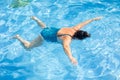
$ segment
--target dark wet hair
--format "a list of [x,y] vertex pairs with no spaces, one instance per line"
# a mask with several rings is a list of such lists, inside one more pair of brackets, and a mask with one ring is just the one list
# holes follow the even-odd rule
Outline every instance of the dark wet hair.
[[88,32],[81,30],[77,30],[79,31],[75,32],[74,36],[73,34],[73,39],[77,39],[82,40],[91,36],[90,35]]

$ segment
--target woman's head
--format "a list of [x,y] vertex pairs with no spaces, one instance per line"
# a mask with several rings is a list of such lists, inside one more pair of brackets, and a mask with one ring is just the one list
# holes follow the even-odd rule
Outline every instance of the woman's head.
[[75,33],[73,36],[74,39],[78,39],[82,40],[86,38],[90,37],[90,34],[85,31],[79,30],[76,32]]

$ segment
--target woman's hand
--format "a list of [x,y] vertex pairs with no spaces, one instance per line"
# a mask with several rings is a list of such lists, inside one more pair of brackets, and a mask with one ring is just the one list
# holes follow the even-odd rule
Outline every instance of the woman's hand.
[[100,17],[93,18],[93,20],[99,20],[103,18],[102,16]]
[[77,58],[71,57],[70,60],[72,64],[77,65],[78,63],[76,59]]

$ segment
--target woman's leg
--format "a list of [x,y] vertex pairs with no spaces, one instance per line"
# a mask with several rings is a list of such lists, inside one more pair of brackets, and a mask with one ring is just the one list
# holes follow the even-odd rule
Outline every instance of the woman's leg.
[[30,42],[24,39],[18,35],[17,34],[14,38],[18,39],[23,45],[25,48],[32,48],[40,46],[42,44],[43,40],[42,36],[39,35],[39,36],[32,41]]
[[44,40],[42,36],[40,35],[33,40],[31,42],[30,46],[32,47],[36,47],[40,46],[43,42]]
[[41,20],[34,16],[32,16],[31,19],[35,20],[39,26],[42,26],[40,27],[45,28],[46,26],[46,24],[41,21]]

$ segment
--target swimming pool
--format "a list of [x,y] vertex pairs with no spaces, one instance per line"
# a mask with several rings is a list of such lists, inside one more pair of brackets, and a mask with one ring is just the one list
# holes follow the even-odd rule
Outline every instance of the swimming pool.
[[[118,0],[108,0],[110,1],[104,0],[32,0],[29,4],[24,7],[14,8],[10,8],[9,5],[11,4],[12,0],[0,0],[0,80],[120,80],[120,14],[120,1]],[[30,51],[25,50],[21,45],[20,42],[14,39],[10,38],[16,34],[20,34],[22,37],[28,39],[26,40],[31,40],[37,36],[41,30],[38,26],[34,21],[30,19],[31,18],[29,17],[34,15],[38,17],[48,25],[46,26],[53,27],[58,27],[60,28],[64,26],[72,26],[76,24],[85,20],[93,18],[99,16],[104,16],[104,18],[103,19],[99,21],[93,22],[82,29],[91,33],[91,38],[81,41],[74,40],[71,45],[73,55],[77,58],[78,62],[78,66],[73,66],[69,61],[63,50],[61,45],[56,43],[45,42],[42,46],[35,48]]]

